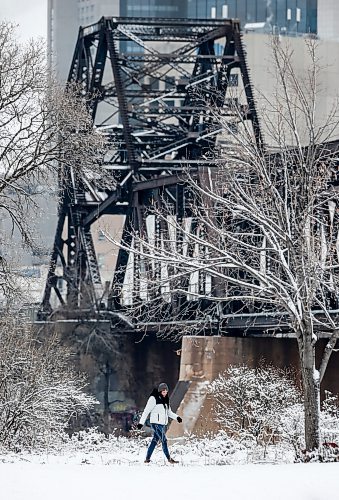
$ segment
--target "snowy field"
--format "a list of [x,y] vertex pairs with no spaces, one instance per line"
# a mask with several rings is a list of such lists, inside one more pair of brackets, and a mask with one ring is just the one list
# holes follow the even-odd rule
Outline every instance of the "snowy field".
[[339,463],[319,464],[314,463],[304,464],[290,464],[274,465],[270,464],[226,465],[221,466],[211,465],[187,465],[183,462],[178,465],[162,465],[162,460],[157,459],[155,464],[148,465],[133,463],[126,465],[122,456],[121,464],[106,465],[102,463],[91,464],[71,462],[65,463],[57,457],[46,456],[44,464],[41,456],[39,461],[32,459],[28,461],[13,459],[12,463],[0,463],[1,491],[1,500],[91,500],[100,498],[149,500],[153,498],[164,500],[184,499],[205,500],[220,499],[241,500],[339,500]]
[[0,453],[0,500],[97,500],[104,498],[115,500],[125,499],[142,500],[162,499],[169,500],[339,500],[339,462],[325,463],[293,463],[294,455],[286,447],[276,446],[267,449],[263,457],[263,448],[248,449],[222,434],[211,439],[203,438],[168,439],[171,454],[180,464],[169,465],[164,459],[159,445],[153,454],[151,464],[143,464],[150,438],[138,433],[129,438],[112,436],[108,439],[93,429],[60,441],[52,439],[37,453]]

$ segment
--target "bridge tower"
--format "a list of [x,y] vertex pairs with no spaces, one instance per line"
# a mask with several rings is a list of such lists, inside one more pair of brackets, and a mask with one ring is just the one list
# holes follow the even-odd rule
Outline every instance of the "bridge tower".
[[[189,211],[189,191],[185,186],[185,174],[198,176],[204,168],[212,166],[222,145],[220,125],[215,119],[216,114],[235,126],[239,109],[243,119],[252,122],[255,142],[261,147],[262,139],[238,21],[230,20],[151,19],[111,18],[105,17],[96,24],[80,29],[67,83],[79,85],[83,96],[89,98],[89,106],[95,129],[107,138],[108,144],[100,162],[103,176],[111,180],[109,189],[96,178],[79,178],[71,167],[63,167],[56,234],[39,319],[46,319],[56,310],[62,310],[67,314],[103,315],[123,310],[123,291],[133,232],[145,229],[145,210],[161,200],[168,200],[179,218]],[[119,216],[124,221],[121,239],[123,246],[119,249],[109,288],[105,290],[101,275],[91,229],[94,223],[104,215]],[[241,85],[243,95],[241,99],[235,94]]]

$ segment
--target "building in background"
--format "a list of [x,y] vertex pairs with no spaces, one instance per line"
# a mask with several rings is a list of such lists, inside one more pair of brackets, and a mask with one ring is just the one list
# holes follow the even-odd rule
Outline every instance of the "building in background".
[[319,38],[323,39],[339,41],[339,26],[338,22],[339,18],[339,0],[318,0],[318,29],[317,31]]
[[324,36],[328,28],[330,33],[338,31],[335,14],[339,13],[339,2],[335,0],[188,0],[48,0],[48,45],[50,57],[50,66],[55,68],[61,81],[65,81],[67,78],[79,26],[85,26],[94,23],[103,16],[185,18],[238,18],[247,31],[264,31],[293,35],[311,33],[317,33],[317,18],[321,13],[321,28]]
[[293,34],[300,33],[316,33],[317,29],[317,0],[210,0],[186,0],[187,6],[187,16],[193,18],[211,17],[220,18],[238,18],[243,27],[248,23],[254,29],[253,24],[262,23],[268,24],[277,32],[289,33]]
[[187,17],[187,0],[147,0],[143,1],[137,0],[120,0],[120,15],[123,17],[151,17],[174,18],[183,18]]
[[125,0],[48,0],[47,40],[48,44],[49,66],[55,70],[59,79],[63,82],[67,80],[69,70],[74,49],[78,34],[79,26],[85,26],[94,23],[103,16],[116,16],[120,15],[120,3],[124,3]]
[[56,71],[58,76],[61,81],[66,81],[70,65],[70,60],[77,36],[79,25],[77,0],[48,0],[47,36],[49,66]]

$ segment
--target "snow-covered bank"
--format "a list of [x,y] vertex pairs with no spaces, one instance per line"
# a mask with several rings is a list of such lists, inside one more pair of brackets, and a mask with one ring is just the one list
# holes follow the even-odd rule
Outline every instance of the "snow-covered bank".
[[1,500],[92,500],[96,498],[134,498],[140,500],[153,498],[155,493],[163,500],[183,499],[206,500],[210,499],[245,500],[325,500],[330,498],[334,500],[339,498],[338,485],[339,463],[321,464],[243,465],[209,466],[168,466],[136,464],[130,465],[84,465],[50,463],[40,464],[35,462],[27,463],[17,461],[12,463],[0,463],[1,491]]

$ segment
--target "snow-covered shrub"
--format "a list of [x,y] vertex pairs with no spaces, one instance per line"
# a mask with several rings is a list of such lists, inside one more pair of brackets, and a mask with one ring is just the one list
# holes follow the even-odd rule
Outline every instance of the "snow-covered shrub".
[[215,418],[230,436],[237,438],[244,442],[253,440],[256,444],[267,445],[283,439],[292,440],[295,446],[299,442],[302,430],[303,415],[301,402],[302,398],[301,393],[287,370],[274,367],[270,365],[262,365],[257,368],[251,368],[245,365],[231,366],[226,370],[214,381],[209,385],[209,391],[214,401]]
[[339,462],[339,447],[334,443],[323,443],[319,448],[309,452],[304,451],[301,455],[299,461],[304,462]]
[[291,405],[283,411],[280,416],[280,423],[278,430],[279,440],[289,444],[293,448],[296,460],[299,459],[301,451],[305,448],[304,417],[304,405],[300,402]]
[[71,366],[70,359],[70,353],[65,347],[60,345],[54,336],[38,340],[31,327],[23,321],[17,320],[12,317],[4,317],[0,323],[0,446],[9,449],[19,450],[23,448],[29,448],[43,446],[56,436],[62,436],[70,418],[75,415],[88,411],[95,403],[94,398],[83,392],[86,382],[83,375],[78,374]]
[[321,412],[320,416],[321,420],[322,442],[329,443],[336,443],[339,447],[339,396],[335,395],[328,391],[325,391],[325,398],[322,404]]
[[237,440],[232,438],[228,434],[221,430],[216,434],[199,438],[195,436],[186,436],[183,440],[171,445],[171,453],[178,459],[182,458],[183,461],[188,461],[192,463],[202,463],[205,465],[220,465],[236,463],[247,463],[248,453],[248,448],[243,444]]

